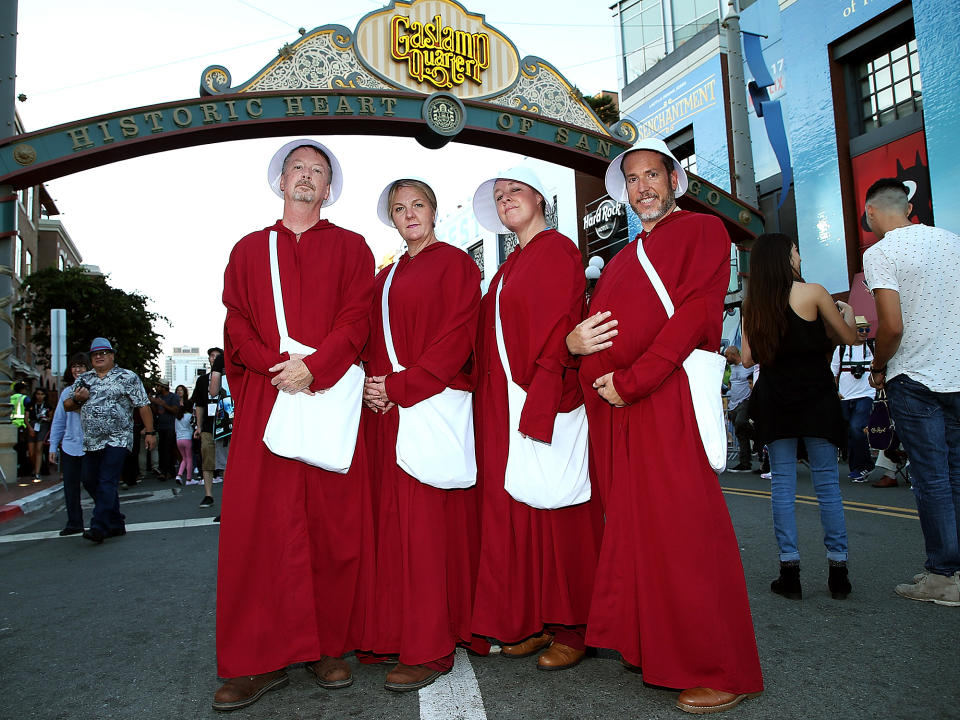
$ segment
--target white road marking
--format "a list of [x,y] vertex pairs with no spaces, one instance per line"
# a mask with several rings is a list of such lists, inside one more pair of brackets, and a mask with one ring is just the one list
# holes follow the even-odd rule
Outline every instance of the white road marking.
[[[203,526],[220,527],[210,518],[192,518],[179,520],[127,524],[126,529],[128,533],[134,532],[155,530],[174,529]],[[82,540],[79,535],[72,535],[61,538],[58,530],[49,531],[6,535],[0,536],[0,543],[7,543],[51,539]]]
[[439,678],[432,684],[419,691],[420,720],[486,720],[486,714],[475,674],[467,653],[463,648],[457,648],[453,670]]

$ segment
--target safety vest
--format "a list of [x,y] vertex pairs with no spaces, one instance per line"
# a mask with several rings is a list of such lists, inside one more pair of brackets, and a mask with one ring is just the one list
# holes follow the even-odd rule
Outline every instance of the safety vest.
[[12,407],[11,418],[11,423],[16,426],[22,428],[26,427],[25,399],[27,399],[27,395],[20,393],[15,393],[10,396],[10,403]]

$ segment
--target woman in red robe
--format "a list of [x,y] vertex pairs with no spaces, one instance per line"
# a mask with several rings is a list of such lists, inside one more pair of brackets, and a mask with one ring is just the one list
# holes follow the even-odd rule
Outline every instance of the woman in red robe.
[[478,476],[481,493],[481,551],[473,618],[473,633],[502,640],[502,655],[519,658],[540,652],[538,667],[547,671],[575,666],[584,657],[584,636],[599,545],[600,519],[598,500],[554,510],[539,510],[515,500],[503,487],[509,444],[507,381],[498,351],[495,332],[495,303],[498,284],[504,281],[500,299],[503,334],[513,380],[528,393],[520,420],[520,433],[543,442],[551,442],[556,414],[573,410],[583,403],[574,360],[565,346],[565,335],[583,318],[585,278],[577,245],[547,225],[544,214],[550,205],[537,177],[526,168],[516,168],[481,185],[474,197],[474,210],[481,225],[495,233],[515,232],[519,242],[493,278],[481,305],[477,348],[478,382],[475,398]]
[[[475,262],[461,250],[438,240],[433,232],[437,208],[435,193],[424,181],[403,178],[389,184],[382,194],[377,212],[384,223],[397,228],[408,247],[397,261],[388,294],[391,337],[401,371],[395,372],[387,351],[381,305],[385,283],[393,264],[377,275],[370,316],[371,336],[365,353],[368,377],[365,385],[363,422],[374,485],[377,543],[377,581],[362,646],[373,654],[399,657],[397,665],[387,674],[385,688],[399,692],[421,689],[452,668],[456,643],[469,643],[473,583],[479,542],[476,489],[439,489],[420,481],[397,465],[398,406],[408,408],[450,388],[473,391],[473,354],[480,297],[480,272]],[[422,437],[424,445],[435,441],[430,437]]]

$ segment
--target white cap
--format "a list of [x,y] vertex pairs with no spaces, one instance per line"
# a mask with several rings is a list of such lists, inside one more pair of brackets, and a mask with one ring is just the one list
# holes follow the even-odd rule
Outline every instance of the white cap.
[[343,179],[341,167],[335,155],[324,145],[311,139],[299,139],[284,144],[273,156],[268,167],[268,182],[271,188],[278,196],[283,197],[283,193],[280,189],[280,182],[283,170],[283,164],[288,155],[295,149],[302,146],[312,146],[324,153],[328,159],[331,167],[330,191],[326,200],[322,204],[322,208],[334,204],[341,194]]
[[516,180],[534,188],[544,199],[546,213],[552,211],[552,204],[545,191],[539,178],[530,168],[523,166],[516,166],[499,174],[495,177],[485,181],[479,186],[474,195],[473,202],[474,213],[480,225],[489,231],[501,234],[506,234],[511,232],[502,222],[499,217],[494,199],[494,185],[499,180]]
[[408,176],[391,181],[386,185],[380,195],[377,206],[377,215],[382,222],[389,227],[395,228],[388,205],[390,191],[396,183],[406,180],[412,180],[420,182],[430,187],[429,183],[425,180],[416,176]]
[[658,152],[670,158],[673,162],[678,178],[677,186],[674,196],[679,197],[686,192],[688,185],[688,179],[685,171],[663,140],[658,138],[647,138],[637,143],[631,148],[612,160],[605,173],[605,185],[607,192],[614,201],[628,202],[625,180],[622,169],[622,161],[629,153],[639,150],[646,150]]

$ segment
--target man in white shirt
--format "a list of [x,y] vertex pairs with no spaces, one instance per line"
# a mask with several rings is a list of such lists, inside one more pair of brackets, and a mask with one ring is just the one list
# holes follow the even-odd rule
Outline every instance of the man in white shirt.
[[873,355],[866,341],[871,326],[864,316],[856,316],[858,339],[865,341],[860,345],[841,345],[835,349],[831,365],[831,369],[837,382],[843,416],[848,428],[848,454],[849,478],[854,482],[865,482],[873,468],[873,464],[865,431],[869,418],[875,393],[869,382],[869,370]]
[[739,446],[739,464],[728,469],[733,472],[748,472],[752,470],[751,455],[751,429],[748,413],[749,398],[752,391],[753,379],[753,371],[742,367],[740,350],[732,344],[724,352],[727,362],[731,366],[730,381],[730,390],[728,398],[728,417],[733,424],[734,430]]
[[865,280],[874,294],[878,315],[878,329],[869,382],[876,388],[885,386],[897,432],[911,462],[911,478],[926,548],[925,571],[914,577],[914,582],[898,585],[894,590],[902,597],[960,607],[960,475],[960,284],[955,276],[960,265],[960,238],[952,232],[909,222],[911,207],[905,185],[896,179],[882,179],[873,184],[866,193],[866,220],[880,241],[864,253]]

